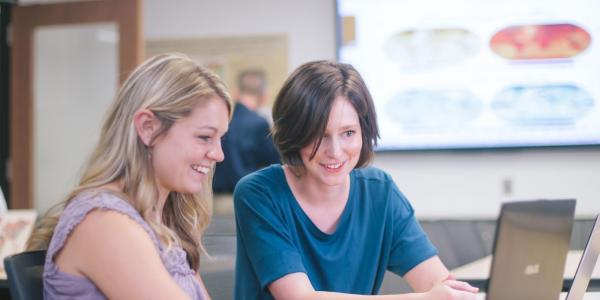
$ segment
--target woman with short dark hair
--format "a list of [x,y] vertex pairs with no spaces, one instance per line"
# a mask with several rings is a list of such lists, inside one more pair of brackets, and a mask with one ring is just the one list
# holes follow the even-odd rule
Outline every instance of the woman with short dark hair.
[[[250,175],[241,180],[234,193],[237,226],[236,299],[361,299],[357,294],[392,299],[473,299],[477,290],[466,283],[452,280],[448,271],[439,258],[435,249],[415,218],[413,208],[397,187],[390,176],[381,170],[366,165],[372,160],[374,146],[379,135],[373,101],[365,84],[358,72],[350,65],[326,61],[315,61],[303,65],[290,75],[277,97],[273,110],[274,127],[273,138],[282,158],[283,165],[273,165]],[[417,294],[376,296],[387,269],[404,277]]]

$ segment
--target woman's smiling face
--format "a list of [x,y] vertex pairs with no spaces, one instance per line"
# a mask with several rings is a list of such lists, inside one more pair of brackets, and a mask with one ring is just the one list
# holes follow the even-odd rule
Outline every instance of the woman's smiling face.
[[210,170],[214,168],[215,163],[222,161],[224,156],[221,146],[221,138],[228,129],[228,110],[224,101],[215,96],[199,103],[187,117],[175,121],[166,133],[156,139],[152,146],[152,163],[159,190],[165,195],[172,191],[183,193],[197,193],[201,191],[205,182],[209,177]]
[[306,171],[304,175],[306,180],[312,184],[328,186],[336,186],[344,183],[348,175],[356,166],[360,157],[363,142],[360,124],[358,115],[352,104],[344,96],[338,96],[334,101],[320,146],[312,159],[310,157],[313,151],[316,141],[301,149],[300,154],[302,161]]

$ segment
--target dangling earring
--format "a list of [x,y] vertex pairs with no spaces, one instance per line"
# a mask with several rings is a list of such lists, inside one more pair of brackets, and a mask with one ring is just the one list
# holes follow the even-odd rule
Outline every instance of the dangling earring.
[[146,146],[147,152],[147,158],[150,162],[152,159],[152,147],[148,146]]

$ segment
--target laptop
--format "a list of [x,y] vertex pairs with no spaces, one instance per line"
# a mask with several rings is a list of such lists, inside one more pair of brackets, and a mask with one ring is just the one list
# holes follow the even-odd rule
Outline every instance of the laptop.
[[576,202],[573,198],[566,200],[544,200],[503,203],[496,229],[492,262],[487,291],[486,300],[539,300],[558,299],[563,285],[563,276],[566,258],[569,248]]
[[600,252],[600,214],[596,219],[594,225],[587,242],[586,246],[574,277],[573,282],[565,300],[582,300],[586,291]]

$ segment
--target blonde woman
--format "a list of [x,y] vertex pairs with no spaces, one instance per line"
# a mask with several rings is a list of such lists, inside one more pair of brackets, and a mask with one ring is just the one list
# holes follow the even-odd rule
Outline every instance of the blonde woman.
[[224,160],[220,140],[227,130],[232,104],[223,82],[213,73],[199,66],[187,57],[177,54],[166,54],[151,58],[138,67],[123,84],[103,126],[99,141],[85,168],[78,187],[68,197],[59,216],[44,218],[30,241],[31,248],[49,243],[44,272],[44,295],[46,299],[71,298],[102,299],[198,299],[209,298],[198,273],[202,234],[210,219],[210,208],[207,202],[210,192],[212,172],[215,163]]

